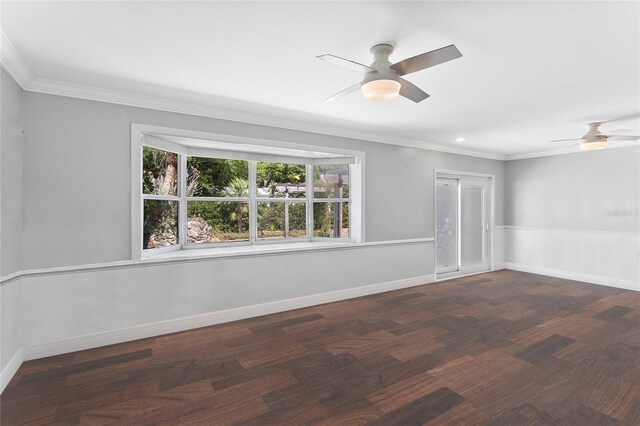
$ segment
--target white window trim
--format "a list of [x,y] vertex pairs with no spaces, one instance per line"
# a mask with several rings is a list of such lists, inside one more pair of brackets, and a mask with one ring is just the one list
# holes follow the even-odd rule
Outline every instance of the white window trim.
[[[299,243],[332,243],[340,244],[365,242],[364,223],[364,172],[365,152],[320,146],[218,134],[132,123],[131,132],[131,259],[136,260],[149,257],[159,254],[168,255],[166,252],[187,250],[195,255],[198,249],[206,249],[206,255],[211,256],[211,249],[246,246],[248,250],[257,245],[261,246]],[[143,223],[143,199],[155,199],[156,196],[142,195],[142,150],[144,145],[180,154],[179,173],[181,183],[186,181],[186,156],[202,156],[219,158],[248,160],[250,164],[249,171],[249,195],[250,211],[257,211],[257,204],[260,199],[256,195],[256,168],[250,166],[259,160],[307,165],[307,176],[312,176],[313,165],[341,164],[350,163],[350,197],[337,199],[331,198],[321,199],[308,196],[300,201],[308,204],[307,213],[307,239],[292,238],[285,240],[257,240],[257,218],[255,213],[249,223],[250,240],[245,242],[215,243],[187,245],[187,203],[188,197],[179,189],[178,195],[169,197],[158,196],[157,199],[173,199],[180,201],[178,245],[143,251],[142,245]],[[312,219],[313,204],[319,202],[350,202],[349,214],[350,234],[349,238],[322,238],[313,236],[313,223]],[[260,145],[266,148],[273,147],[337,154],[335,158],[306,158],[297,156],[262,154],[253,152],[231,151],[190,147],[166,140],[161,136],[172,136],[242,144]],[[306,179],[306,194],[310,194],[313,189],[312,179]],[[277,202],[294,202],[281,199],[268,199]],[[234,201],[225,197],[225,201]],[[347,161],[347,157],[351,157],[351,161]]]

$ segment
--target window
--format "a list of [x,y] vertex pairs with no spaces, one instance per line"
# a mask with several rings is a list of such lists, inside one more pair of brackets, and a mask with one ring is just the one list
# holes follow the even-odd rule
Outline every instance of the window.
[[138,179],[141,189],[134,198],[134,206],[140,205],[141,231],[133,227],[134,243],[143,257],[166,251],[210,247],[223,247],[274,243],[332,241],[360,241],[360,233],[353,233],[353,210],[360,211],[360,196],[352,198],[352,183],[354,171],[359,179],[360,167],[358,158],[351,155],[268,147],[251,148],[246,151],[194,148],[144,134],[138,154],[142,156]]
[[307,228],[306,223],[308,199],[306,189],[306,166],[302,164],[294,164],[263,162],[258,162],[256,166],[257,232],[257,240],[269,240],[298,239],[307,237]]
[[349,164],[336,165],[313,166],[314,186],[314,194],[315,198],[313,206],[313,233],[315,237],[338,238],[349,237]]
[[188,156],[186,161],[187,167],[186,192],[187,196],[187,245],[212,243],[249,241],[249,212],[248,161]]
[[159,150],[144,146],[143,151],[143,245],[143,249],[155,249],[179,244],[178,209],[179,205],[178,188],[178,154],[173,152]]

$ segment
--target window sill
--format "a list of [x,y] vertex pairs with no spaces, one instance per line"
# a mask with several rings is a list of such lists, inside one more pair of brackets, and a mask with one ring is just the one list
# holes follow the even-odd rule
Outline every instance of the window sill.
[[178,250],[148,255],[142,258],[142,262],[191,260],[203,260],[209,258],[227,258],[261,256],[276,254],[293,254],[303,252],[313,252],[339,250],[377,246],[416,244],[429,242],[433,242],[434,238],[419,238],[408,240],[402,240],[367,242],[333,241],[294,242],[292,243],[244,245],[240,246],[191,249]]
[[183,259],[187,258],[218,257],[229,257],[258,255],[268,253],[281,253],[328,249],[343,247],[352,247],[358,243],[342,240],[340,241],[326,241],[280,243],[270,244],[237,245],[226,247],[196,248],[169,251],[143,256],[142,260],[149,259]]

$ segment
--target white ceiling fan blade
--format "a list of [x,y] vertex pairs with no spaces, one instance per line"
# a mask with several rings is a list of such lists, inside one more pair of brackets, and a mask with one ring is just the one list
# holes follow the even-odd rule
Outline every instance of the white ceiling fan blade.
[[583,139],[581,138],[572,138],[574,139],[569,139],[555,140],[547,141],[551,143],[565,142],[574,141],[579,141]]
[[324,102],[332,102],[352,93],[359,90],[361,87],[361,83],[359,82],[339,92],[324,100]]
[[412,101],[418,103],[425,99],[429,97],[429,95],[421,89],[416,86],[412,83],[404,79],[400,79],[401,85],[399,94]]
[[605,132],[606,135],[616,135],[629,132],[632,130],[626,129],[617,129],[613,130]]
[[568,150],[572,149],[580,145],[581,145],[582,142],[577,143],[573,144],[572,144],[565,147],[564,148],[565,151]]
[[604,124],[621,121],[636,119],[640,118],[640,113],[636,112],[636,113],[629,114],[625,116],[621,116],[617,117],[604,121],[600,123]]
[[341,66],[345,68],[357,71],[363,72],[375,72],[374,69],[366,65],[330,54],[326,54],[322,55],[316,56],[316,58],[333,64]]
[[626,135],[610,135],[612,136],[607,136],[607,140],[614,141],[634,141],[640,139],[640,136]]
[[428,52],[403,60],[395,64],[391,65],[391,68],[397,72],[401,76],[422,70],[457,58],[462,56],[461,52],[453,44],[448,46]]

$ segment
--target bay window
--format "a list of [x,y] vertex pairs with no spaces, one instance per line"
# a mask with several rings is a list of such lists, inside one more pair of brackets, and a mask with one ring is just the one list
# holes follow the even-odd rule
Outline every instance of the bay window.
[[[142,241],[134,242],[132,247],[140,247],[140,256],[144,257],[167,251],[208,247],[223,247],[300,242],[360,242],[360,232],[352,232],[353,210],[360,212],[361,196],[352,197],[352,180],[360,182],[360,158],[352,155],[288,148],[244,145],[232,150],[218,149],[223,143],[210,142],[211,149],[190,146],[157,136],[143,135],[141,142],[131,153],[140,155],[139,194],[134,198],[134,206],[140,202],[141,232],[134,230],[134,237]],[[359,229],[361,220],[356,220]]]

